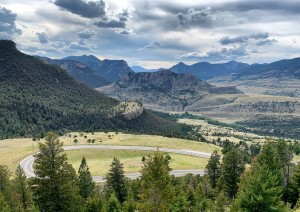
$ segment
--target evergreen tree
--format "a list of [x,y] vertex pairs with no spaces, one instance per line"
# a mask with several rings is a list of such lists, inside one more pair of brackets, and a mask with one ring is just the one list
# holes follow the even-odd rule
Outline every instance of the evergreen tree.
[[130,197],[124,204],[123,209],[124,212],[135,212],[136,210],[136,203],[134,199],[132,198],[134,197]]
[[173,187],[171,183],[171,177],[169,173],[170,169],[168,162],[161,153],[155,152],[153,156],[147,157],[143,164],[141,172],[142,176],[141,177],[141,189],[139,197],[140,200],[138,204],[138,210],[147,212],[152,211],[159,211],[163,212],[165,211],[169,211],[173,202],[174,196],[174,192]]
[[109,171],[106,176],[106,181],[108,188],[114,192],[119,201],[119,202],[123,203],[126,199],[127,195],[126,178],[124,174],[123,165],[118,158],[114,158],[110,166],[111,167]]
[[62,145],[59,141],[57,135],[53,133],[48,133],[45,139],[47,141],[44,143],[39,143],[39,148],[40,152],[36,156],[35,164],[34,165],[36,176],[32,181],[32,187],[35,199],[38,205],[40,210],[52,212],[53,211],[76,211],[80,210],[81,202],[81,198],[79,194],[78,180],[74,169],[71,165],[67,163],[67,158],[65,153],[63,153]]
[[238,187],[239,179],[245,168],[243,158],[241,154],[237,149],[233,149],[226,154],[223,159],[222,168],[222,172],[224,183],[224,188],[228,198],[230,199],[234,198],[238,190]]
[[6,191],[10,185],[10,179],[9,181],[10,176],[10,173],[7,166],[0,165],[0,192],[5,193],[5,189]]
[[223,191],[219,192],[219,193],[215,200],[214,207],[213,211],[218,212],[225,212],[227,200],[225,195]]
[[287,203],[288,200],[290,195],[289,196],[289,191],[291,174],[293,154],[291,148],[291,146],[287,144],[287,142],[283,140],[279,140],[276,145],[277,158],[277,162],[279,165],[280,170],[281,168],[281,184],[283,187],[283,193],[282,197],[285,203]]
[[105,202],[104,198],[103,198],[99,196],[95,196],[88,198],[86,202],[84,211],[87,212],[102,212],[104,210],[105,206]]
[[221,157],[216,150],[215,150],[211,156],[209,160],[207,165],[206,166],[205,172],[208,176],[210,180],[210,185],[211,183],[212,188],[215,188],[217,184],[217,182],[221,174],[221,166],[220,159]]
[[85,157],[82,158],[81,164],[79,168],[78,175],[79,173],[79,182],[80,194],[84,199],[86,201],[88,197],[92,196],[93,193],[95,189],[95,183],[94,183],[86,161]]
[[112,193],[108,201],[107,206],[107,210],[105,211],[110,212],[121,212],[121,205],[118,200],[114,193]]
[[294,208],[296,206],[298,199],[299,201],[300,195],[300,164],[298,164],[295,168],[292,173],[291,183],[288,191],[289,197],[289,201],[291,204],[291,208]]
[[6,201],[3,194],[0,192],[0,212],[9,212],[11,211],[9,205]]
[[31,190],[30,189],[27,182],[27,178],[23,170],[20,165],[19,165],[16,170],[15,176],[16,175],[15,179],[13,181],[13,187],[15,192],[16,192],[18,200],[19,201],[21,206],[24,211],[28,211],[34,208],[33,205]]
[[233,210],[236,211],[286,211],[281,201],[282,189],[278,182],[280,178],[272,172],[269,167],[265,164],[262,165],[258,164],[254,164],[251,169],[242,177],[240,187],[235,201],[233,205]]

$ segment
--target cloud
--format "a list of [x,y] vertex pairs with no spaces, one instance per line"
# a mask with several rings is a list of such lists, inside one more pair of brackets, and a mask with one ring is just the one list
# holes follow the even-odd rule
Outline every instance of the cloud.
[[72,42],[69,46],[70,49],[77,50],[84,50],[82,51],[88,50],[86,51],[91,51],[91,48],[90,47],[85,45],[82,43],[81,44],[76,42]]
[[150,43],[139,49],[137,50],[140,51],[148,51],[156,49],[161,48],[162,45],[158,42],[150,42]]
[[36,34],[38,37],[40,43],[44,44],[49,42],[48,37],[45,32],[40,32],[42,33],[36,33]]
[[126,23],[118,20],[106,20],[108,21],[101,20],[97,20],[99,21],[95,21],[94,24],[96,26],[102,28],[124,28],[126,27]]
[[211,7],[207,6],[201,10],[196,10],[193,8],[188,9],[187,13],[185,13],[185,14],[181,12],[178,14],[177,13],[177,18],[179,26],[192,25],[204,26],[208,26],[211,24],[212,20],[211,16],[210,15],[212,14],[212,10]]
[[53,3],[60,8],[60,9],[68,11],[74,14],[87,18],[96,18],[105,17],[106,13],[105,9],[106,5],[104,1],[103,0],[93,1],[75,0],[57,0]]
[[13,13],[9,10],[4,7],[1,7],[0,5],[0,39],[11,39],[13,35],[20,34],[18,35],[22,34],[21,30],[17,28],[15,23],[17,15]]
[[223,48],[220,50],[214,51],[210,51],[206,53],[197,52],[193,52],[185,54],[179,57],[182,59],[199,59],[216,61],[217,60],[234,60],[239,58],[244,57],[249,55],[249,53],[245,48],[244,46],[239,46],[241,47],[231,48]]
[[116,32],[116,33],[121,35],[128,36],[134,34],[133,30],[118,30],[114,32]]
[[111,17],[107,17],[103,19],[99,19],[95,21],[94,20],[94,25],[101,28],[126,28],[126,23],[129,19],[130,18],[129,14],[127,10],[123,10],[122,12],[113,14]]
[[273,39],[263,39],[265,40],[261,40],[257,42],[256,43],[257,46],[269,45],[273,45],[274,43],[279,42],[277,40]]
[[246,43],[247,41],[252,39],[257,40],[263,40],[268,38],[269,36],[267,32],[263,33],[259,33],[246,36],[241,36],[230,38],[228,36],[221,38],[220,42],[222,45],[226,45],[230,44],[239,43],[239,44]]
[[82,31],[77,33],[78,37],[82,39],[90,39],[94,34],[95,36],[95,32],[91,29],[86,29]]

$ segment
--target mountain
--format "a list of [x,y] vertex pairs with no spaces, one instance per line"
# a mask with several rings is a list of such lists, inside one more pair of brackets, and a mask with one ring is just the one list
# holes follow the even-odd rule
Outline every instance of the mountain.
[[121,77],[129,73],[133,73],[133,72],[128,65],[126,61],[122,60],[107,60],[107,59],[102,61],[97,58],[94,56],[88,56],[85,55],[81,56],[72,56],[64,58],[62,59],[65,60],[72,60],[81,62],[88,66],[92,69],[95,70],[98,75],[101,76],[110,82],[113,82],[117,80]]
[[44,57],[37,57],[49,64],[53,64],[58,65],[62,68],[66,70],[73,77],[79,81],[89,86],[90,87],[95,88],[110,84],[109,83],[109,82],[102,77],[98,75],[97,74],[96,72],[86,65],[84,63],[72,60],[57,60]]
[[137,73],[142,72],[149,72],[149,70],[144,68],[140,66],[131,66],[130,68],[135,72]]
[[139,133],[156,134],[180,137],[186,137],[188,133],[193,129],[188,126],[179,124],[157,117],[137,103],[120,103],[119,101],[106,96],[90,88],[74,79],[63,69],[56,65],[50,65],[43,62],[39,59],[22,53],[16,49],[16,45],[13,41],[1,40],[0,43],[0,139],[11,137],[26,136],[37,136],[42,137],[47,131],[56,131],[62,133],[68,131],[88,131],[103,130],[126,131]]
[[236,75],[236,79],[239,78],[244,78],[249,77],[253,79],[267,78],[272,77],[277,78],[288,77],[293,78],[300,79],[300,58],[295,58],[293,59],[289,59],[277,61],[269,64],[254,64],[249,66],[243,70],[243,71]]
[[181,62],[174,66],[170,68],[171,71],[175,73],[188,73],[192,74],[198,78],[201,79],[205,80],[224,75],[228,75],[236,73],[238,73],[250,65],[247,64],[234,61],[230,61],[230,62],[219,64],[213,64],[206,62],[202,62],[191,65],[190,66],[185,64]]
[[234,87],[225,87],[221,88],[215,87],[201,80],[190,74],[178,74],[174,73],[169,70],[158,71],[160,72],[148,73],[134,73],[136,74],[129,73],[114,83],[110,85],[99,88],[97,90],[122,101],[136,100],[141,102],[147,106],[153,109],[168,110],[181,111],[185,109],[185,107],[203,99],[206,95],[221,94],[237,94],[242,93]]
[[144,72],[154,72],[164,70],[164,68],[154,69],[147,69],[140,66],[132,66],[130,67],[135,73]]
[[260,64],[254,64],[247,67],[237,74],[219,77],[213,78],[209,80],[209,82],[219,86],[233,85],[237,87],[246,93],[259,94],[264,94],[277,96],[281,96],[300,97],[300,58],[296,58],[292,59],[289,59],[277,61],[272,63]]

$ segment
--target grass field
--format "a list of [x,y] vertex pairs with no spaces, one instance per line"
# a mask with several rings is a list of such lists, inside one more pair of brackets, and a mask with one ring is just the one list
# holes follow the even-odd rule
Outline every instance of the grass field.
[[67,136],[60,137],[60,141],[61,141],[66,145],[74,145],[74,136],[77,136],[78,144],[87,144],[88,139],[95,140],[94,144],[101,145],[118,145],[139,146],[163,147],[178,149],[188,149],[201,151],[208,152],[212,152],[215,150],[220,150],[220,148],[216,146],[200,142],[174,138],[169,138],[160,136],[148,135],[139,135],[127,134],[111,132],[107,133],[102,132],[98,132],[93,134],[91,133],[82,133],[80,136],[80,133],[70,133],[71,137]]
[[23,138],[19,139],[16,139],[0,140],[0,164],[3,165],[7,165],[11,171],[12,172],[14,172],[20,161],[25,158],[25,157],[34,153],[38,151],[38,143],[31,140],[33,139],[30,138]]
[[[125,134],[112,132],[106,133],[102,132],[94,133],[94,135],[90,133],[85,133],[81,134],[77,132],[78,133],[71,133],[71,138],[68,136],[63,136],[59,138],[65,145],[74,145],[74,135],[76,135],[79,142],[75,145],[83,144],[87,144],[88,139],[95,140],[94,145],[130,145],[132,146],[137,145],[141,146],[162,147],[166,147],[178,149],[186,149],[202,151],[211,153],[215,150],[221,150],[216,146],[198,142],[181,139],[171,138],[167,138],[159,136],[137,135]],[[38,150],[38,142],[32,141],[32,138],[22,138],[16,139],[0,140],[0,165],[7,165],[12,172],[14,172],[20,161],[29,155],[36,153]],[[178,161],[182,160],[182,163],[188,163],[193,164],[193,161],[199,158],[191,158],[188,156],[174,155],[172,158],[176,158],[178,156]],[[140,158],[146,153],[144,151],[137,156],[138,162],[140,162]],[[113,156],[106,160],[109,165],[113,157]],[[78,156],[77,163],[83,158]],[[183,160],[181,157],[190,158]],[[187,165],[182,166],[184,167],[188,167]],[[43,142],[43,138],[42,140],[39,142]],[[123,161],[121,156],[120,159]],[[76,166],[76,162],[74,165]]]
[[205,120],[187,119],[179,119],[180,124],[181,123],[185,123],[191,125],[199,126],[200,128],[200,132],[207,140],[211,141],[214,140],[212,139],[217,140],[219,136],[222,140],[223,140],[227,139],[233,142],[237,143],[241,141],[255,142],[262,143],[266,142],[267,140],[264,136],[260,136],[256,134],[252,133],[247,133],[238,131],[232,128],[227,127],[223,127],[210,124],[206,121]]
[[[109,169],[112,161],[114,157],[119,158],[124,165],[124,171],[128,173],[132,173],[139,172],[142,166],[142,157],[153,153],[151,152],[143,151],[105,150],[99,150],[93,149],[91,150],[78,150],[66,151],[68,159],[68,161],[72,164],[76,171],[78,170],[82,157],[85,156],[92,175],[94,176],[101,175],[105,175]],[[181,155],[175,154],[169,154],[171,157],[170,165],[172,169],[204,169],[207,163],[208,159]]]

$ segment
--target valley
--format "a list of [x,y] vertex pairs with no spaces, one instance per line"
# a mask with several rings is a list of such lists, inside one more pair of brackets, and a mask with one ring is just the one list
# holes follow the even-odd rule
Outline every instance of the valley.
[[2,0],[0,6],[0,212],[253,212],[300,212],[300,0],[277,1],[273,0],[232,0],[200,1],[128,0],[124,1],[108,0]]

